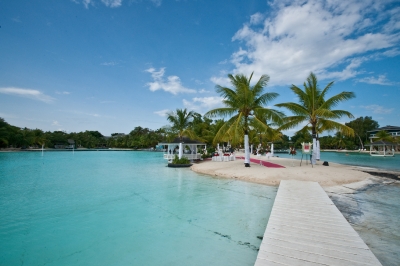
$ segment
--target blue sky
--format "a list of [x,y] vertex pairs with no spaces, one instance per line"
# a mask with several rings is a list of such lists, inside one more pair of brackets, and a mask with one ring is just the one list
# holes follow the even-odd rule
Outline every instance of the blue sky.
[[[292,84],[301,87],[310,72],[316,73],[322,88],[330,81],[336,81],[329,96],[345,91],[354,91],[357,97],[336,107],[351,111],[355,117],[370,116],[382,125],[400,125],[400,1],[341,0],[279,1],[125,0],[61,0],[57,1],[37,0],[5,0],[0,2],[0,114],[8,123],[21,127],[38,128],[46,131],[63,130],[67,132],[98,130],[105,136],[115,132],[128,133],[136,126],[156,129],[168,124],[164,113],[179,108],[188,108],[202,114],[221,105],[221,99],[215,91],[215,84],[228,86],[227,73],[255,74],[253,80],[264,74],[271,76],[266,90],[281,94],[270,106],[282,102],[297,101],[288,87]],[[340,123],[350,121],[344,118]],[[286,132],[290,136],[293,131]]]

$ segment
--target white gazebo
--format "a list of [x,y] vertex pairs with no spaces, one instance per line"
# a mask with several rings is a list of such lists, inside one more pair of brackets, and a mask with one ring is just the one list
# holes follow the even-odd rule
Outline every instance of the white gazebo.
[[394,156],[395,152],[394,146],[395,148],[396,144],[396,143],[387,142],[387,141],[380,140],[378,141],[377,141],[365,146],[370,146],[370,155],[373,156],[390,157]]
[[192,161],[195,160],[200,160],[201,158],[201,149],[205,148],[206,144],[207,143],[202,143],[198,141],[192,140],[188,138],[185,137],[181,139],[179,138],[175,138],[172,142],[168,143],[159,143],[158,146],[163,146],[165,151],[164,155],[164,159],[168,160],[170,162],[174,159],[176,154],[179,158],[185,157]]

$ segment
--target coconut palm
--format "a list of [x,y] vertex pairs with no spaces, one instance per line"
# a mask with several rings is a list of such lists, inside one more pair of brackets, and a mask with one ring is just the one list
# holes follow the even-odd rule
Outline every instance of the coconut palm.
[[250,133],[249,131],[249,139],[250,143],[259,143],[259,145],[263,146],[263,143],[269,143],[269,142],[273,144],[274,142],[281,141],[282,139],[282,133],[276,129],[275,129],[271,126],[275,126],[272,124],[266,124],[270,127],[266,130],[264,128],[260,128],[254,127],[250,125],[251,129],[253,127],[253,131],[252,129]]
[[[355,118],[350,112],[343,110],[331,110],[340,103],[355,97],[355,93],[344,91],[328,99],[324,99],[335,82],[330,82],[322,91],[318,86],[318,81],[316,75],[311,72],[304,84],[304,91],[293,84],[290,88],[296,95],[298,97],[299,103],[288,102],[286,103],[276,104],[276,106],[285,108],[291,111],[295,115],[285,118],[285,124],[279,128],[281,130],[285,130],[296,127],[305,122],[307,123],[301,130],[307,129],[311,131],[313,138],[313,147],[316,146],[316,140],[317,134],[327,130],[338,130],[343,134],[349,136],[354,136],[354,130],[347,126],[333,120],[346,116],[350,118]],[[315,148],[313,150],[313,164],[315,164],[316,152]]]
[[395,138],[389,133],[387,131],[383,130],[378,132],[377,132],[375,136],[378,138],[375,140],[381,140],[383,141],[394,142],[392,143],[396,142]]
[[212,117],[219,116],[226,117],[230,117],[220,129],[214,138],[217,140],[223,140],[227,139],[232,141],[232,144],[237,144],[244,135],[245,151],[245,166],[249,167],[250,160],[249,147],[249,141],[248,136],[250,123],[258,128],[268,130],[267,119],[276,122],[282,121],[283,113],[275,110],[263,107],[268,103],[277,97],[278,93],[263,93],[264,88],[267,84],[269,80],[269,75],[262,75],[258,81],[252,87],[250,84],[253,74],[248,78],[243,74],[238,74],[234,76],[230,74],[228,76],[233,87],[232,89],[218,85],[216,87],[217,92],[224,98],[223,102],[225,107],[213,109],[206,113],[205,116]]
[[185,135],[189,137],[194,139],[198,139],[191,128],[193,119],[195,114],[193,111],[189,111],[185,108],[186,109],[178,109],[174,112],[169,112],[167,115],[167,120],[172,123],[171,129],[176,132],[181,141]]

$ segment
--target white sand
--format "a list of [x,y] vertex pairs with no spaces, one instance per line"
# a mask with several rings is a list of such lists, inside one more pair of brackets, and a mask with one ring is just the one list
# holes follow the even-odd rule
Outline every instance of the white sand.
[[[357,183],[356,187],[361,187],[365,184],[370,183],[371,179],[375,179],[370,174],[360,171],[357,167],[338,164],[329,162],[329,166],[323,166],[321,160],[313,167],[308,161],[308,165],[303,161],[300,167],[300,160],[294,160],[270,156],[268,160],[266,156],[258,157],[252,155],[252,158],[259,159],[284,166],[286,168],[272,168],[259,165],[251,162],[251,167],[244,167],[244,159],[236,159],[236,161],[223,162],[205,161],[194,165],[190,168],[196,172],[218,177],[229,178],[257,183],[278,186],[281,180],[290,180],[313,181],[318,182],[322,187],[340,186],[344,184]],[[243,156],[243,154],[238,154],[235,156]]]

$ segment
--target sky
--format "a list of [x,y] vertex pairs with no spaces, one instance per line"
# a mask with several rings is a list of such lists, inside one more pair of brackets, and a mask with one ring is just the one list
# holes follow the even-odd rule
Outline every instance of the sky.
[[[353,91],[357,97],[340,104],[335,108],[350,111],[355,117],[370,116],[382,126],[391,125],[400,126],[400,0],[347,0],[278,0],[274,1],[250,0],[57,0],[1,0],[0,5],[0,116],[12,125],[48,131],[78,132],[88,130],[97,130],[106,136],[112,133],[128,133],[138,126],[157,129],[169,124],[165,113],[184,108],[203,114],[212,109],[223,106],[222,99],[215,89],[216,84],[230,87],[227,74],[243,74],[249,76],[254,72],[253,82],[265,73],[271,78],[264,92],[275,92],[280,95],[267,107],[283,111],[290,116],[289,111],[273,106],[277,103],[298,101],[289,88],[293,84],[301,88],[311,71],[317,75],[319,84],[322,89],[331,81],[335,82],[327,97],[346,91]],[[345,117],[338,121],[344,123],[353,120]],[[296,129],[283,132],[290,136]]]

